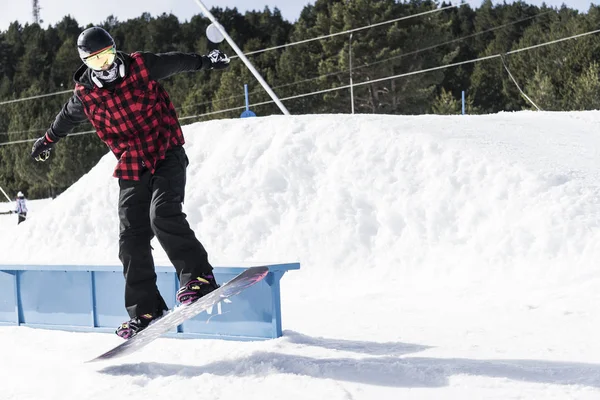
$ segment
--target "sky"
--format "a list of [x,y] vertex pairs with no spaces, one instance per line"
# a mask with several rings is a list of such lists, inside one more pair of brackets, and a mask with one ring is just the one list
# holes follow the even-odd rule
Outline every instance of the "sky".
[[[200,9],[194,0],[106,0],[91,3],[82,1],[62,0],[38,0],[41,7],[41,16],[44,21],[44,26],[55,24],[68,14],[75,18],[82,27],[90,23],[101,23],[111,14],[122,20],[138,17],[144,12],[148,12],[154,15],[159,15],[164,12],[172,13],[183,21],[189,20],[191,16],[198,14]],[[266,6],[279,8],[284,18],[292,22],[296,20],[304,6],[315,1],[306,0],[204,0],[204,4],[210,8],[214,6],[237,8],[241,11],[256,9],[261,10]],[[17,20],[23,24],[32,21],[31,0],[23,1],[0,0],[0,30],[6,30],[10,23]],[[585,11],[589,8],[590,3],[599,4],[600,0],[546,0],[546,4],[553,6],[559,6],[563,3],[568,3],[570,7]],[[465,2],[475,7],[481,4],[481,0],[469,0]],[[527,3],[541,5],[542,0],[529,0]]]
[[[67,398],[141,400],[167,398],[175,393],[209,393],[214,400],[326,399],[331,400],[458,399],[600,399],[600,263],[600,165],[598,161],[600,112],[520,112],[481,116],[430,116],[336,115],[276,116],[201,122],[183,127],[190,164],[184,212],[215,265],[243,266],[250,263],[300,261],[301,270],[288,272],[281,281],[284,337],[262,342],[159,339],[132,355],[108,363],[83,364],[121,341],[114,334],[62,332],[0,325],[0,372],[3,400],[60,400]],[[0,264],[118,264],[117,180],[111,176],[117,160],[108,153],[92,170],[54,200],[31,201],[28,221],[16,226],[16,215],[0,215]],[[169,262],[157,241],[152,242],[157,265],[169,266]],[[0,211],[11,209],[15,204],[0,201]]]

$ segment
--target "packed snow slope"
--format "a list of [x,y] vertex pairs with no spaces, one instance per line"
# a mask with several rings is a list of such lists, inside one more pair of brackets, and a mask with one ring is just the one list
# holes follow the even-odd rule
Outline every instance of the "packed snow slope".
[[[363,399],[600,398],[600,345],[596,339],[600,321],[600,112],[544,113],[523,112],[483,116],[426,116],[318,115],[213,121],[184,126],[190,163],[184,211],[215,266],[300,261],[303,269],[286,274],[282,280],[284,338],[254,343],[161,339],[121,363],[83,368],[81,363],[119,342],[113,335],[51,332],[16,327],[0,328],[0,399],[74,398],[107,399],[122,396],[138,400],[194,391],[218,399]],[[0,234],[0,264],[85,264],[118,265],[117,180],[111,176],[116,160],[110,154],[63,194],[31,212],[27,222],[15,227],[15,216],[2,216]],[[157,265],[170,265],[157,242],[153,243]]]

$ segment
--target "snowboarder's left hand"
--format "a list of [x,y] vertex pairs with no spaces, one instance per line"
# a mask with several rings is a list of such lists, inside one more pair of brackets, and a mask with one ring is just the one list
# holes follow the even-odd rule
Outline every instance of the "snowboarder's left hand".
[[230,58],[224,53],[217,49],[213,49],[206,57],[210,60],[211,67],[209,68],[218,70],[227,68],[230,62]]

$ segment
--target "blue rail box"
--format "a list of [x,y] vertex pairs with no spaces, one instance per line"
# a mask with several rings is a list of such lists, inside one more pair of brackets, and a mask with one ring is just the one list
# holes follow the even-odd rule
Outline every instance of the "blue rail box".
[[[113,332],[119,324],[128,319],[124,304],[124,280],[121,267],[109,266],[56,265],[49,266],[0,265],[0,325],[18,325],[39,328],[75,331]],[[209,313],[205,312],[179,326],[176,330],[166,335],[172,337],[195,337],[240,340],[254,340],[276,338],[282,335],[280,291],[280,280],[286,271],[300,269],[300,263],[266,265],[270,271],[265,279],[231,299],[231,303],[222,303]],[[175,305],[175,296],[179,283],[173,267],[156,267],[158,286],[170,309]],[[214,274],[219,283],[225,282],[247,269],[242,267],[215,267]]]

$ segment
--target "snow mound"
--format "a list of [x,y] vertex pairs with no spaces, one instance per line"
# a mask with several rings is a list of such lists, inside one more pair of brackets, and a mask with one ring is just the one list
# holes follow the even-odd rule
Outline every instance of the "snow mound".
[[[206,247],[213,265],[300,261],[305,272],[355,276],[376,273],[379,279],[408,279],[421,276],[437,279],[490,279],[517,274],[523,279],[548,274],[558,277],[577,271],[596,270],[600,255],[598,134],[599,113],[540,113],[524,112],[482,116],[400,116],[334,115],[284,116],[203,122],[184,126],[189,164],[185,209],[193,229]],[[0,241],[1,263],[103,264],[118,265],[117,180],[111,176],[116,159],[109,153],[91,171],[51,203]],[[153,244],[158,265],[170,265],[158,242]]]

